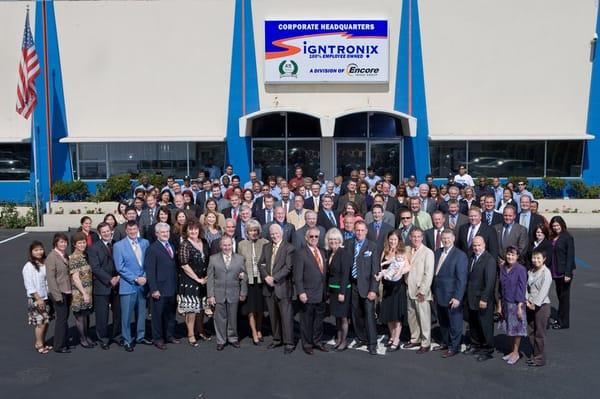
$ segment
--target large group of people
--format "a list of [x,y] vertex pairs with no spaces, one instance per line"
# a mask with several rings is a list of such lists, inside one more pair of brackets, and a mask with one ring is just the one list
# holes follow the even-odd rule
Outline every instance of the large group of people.
[[[161,351],[181,340],[176,335],[177,313],[184,320],[187,344],[195,347],[213,338],[205,327],[211,316],[217,350],[240,347],[238,321],[248,322],[250,340],[255,346],[264,343],[263,318],[268,313],[271,338],[268,348],[282,347],[285,354],[295,351],[294,319],[299,312],[300,346],[305,353],[337,351],[364,346],[372,354],[377,354],[378,330],[387,328],[386,352],[413,350],[422,355],[438,349],[444,359],[465,351],[481,362],[493,358],[496,347],[495,330],[509,337],[504,359],[509,365],[518,362],[523,352],[528,353],[530,366],[543,366],[546,360],[544,339],[547,329],[568,329],[570,288],[575,266],[574,241],[560,215],[548,221],[537,212],[537,204],[523,182],[501,186],[499,179],[477,178],[477,187],[462,164],[457,175],[438,188],[430,176],[419,186],[413,176],[396,186],[390,173],[378,177],[373,168],[352,171],[347,181],[338,175],[330,182],[320,172],[313,181],[299,166],[290,180],[270,175],[264,184],[253,171],[244,185],[229,165],[222,177],[211,180],[202,172],[197,179],[183,178],[183,184],[168,176],[164,188],[153,187],[145,176],[134,189],[132,201],[124,201],[93,230],[91,218],[84,216],[77,232],[70,237],[57,232],[47,253],[40,241],[32,242],[23,274],[28,301],[28,321],[35,329],[35,349],[40,353],[70,353],[68,335],[69,312],[73,314],[81,347],[108,349],[115,342],[131,353],[137,344],[153,345]],[[335,319],[336,334],[327,346],[323,321],[329,315]],[[552,318],[549,294],[554,281],[558,311]],[[53,347],[46,344],[45,333],[54,318]],[[90,335],[90,313],[95,313],[95,333]],[[408,328],[410,339],[402,344],[402,328]],[[146,332],[147,314],[151,320],[151,331]],[[440,335],[431,334],[437,324]]]

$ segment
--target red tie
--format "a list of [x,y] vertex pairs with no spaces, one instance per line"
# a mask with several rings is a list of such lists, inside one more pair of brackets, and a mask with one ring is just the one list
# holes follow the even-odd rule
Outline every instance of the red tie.
[[436,234],[435,245],[435,249],[437,249],[441,247],[441,231],[439,230],[435,230]]
[[234,208],[233,211],[233,219],[237,221],[238,214],[237,209]]
[[169,243],[167,241],[165,244],[165,248],[166,248],[168,252],[170,257],[173,258],[174,254],[173,255],[173,251]]
[[321,273],[323,273],[324,269],[323,268],[323,264],[320,256],[317,249],[315,247],[312,251],[316,261],[319,267]]

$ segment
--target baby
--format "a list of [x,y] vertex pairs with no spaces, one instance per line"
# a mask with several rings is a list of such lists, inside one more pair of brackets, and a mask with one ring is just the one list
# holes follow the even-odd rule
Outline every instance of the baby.
[[382,278],[389,281],[395,282],[400,280],[404,274],[408,272],[410,268],[408,261],[403,253],[398,253],[393,259],[382,262],[381,266],[390,265],[384,269],[377,273],[375,277],[377,281],[381,281]]

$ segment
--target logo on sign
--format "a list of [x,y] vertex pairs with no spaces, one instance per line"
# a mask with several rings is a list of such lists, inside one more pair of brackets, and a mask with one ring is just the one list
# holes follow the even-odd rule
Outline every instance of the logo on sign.
[[279,64],[279,68],[280,78],[289,77],[293,77],[293,78],[297,77],[298,70],[299,70],[298,66],[296,62],[292,60],[284,60]]
[[347,64],[346,71],[347,76],[357,77],[372,76],[378,76],[380,69],[375,67],[361,67],[355,63]]

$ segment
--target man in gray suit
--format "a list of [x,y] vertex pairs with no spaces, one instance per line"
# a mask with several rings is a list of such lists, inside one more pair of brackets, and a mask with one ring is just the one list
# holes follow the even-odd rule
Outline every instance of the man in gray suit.
[[292,297],[292,258],[294,251],[294,247],[283,239],[283,230],[279,224],[271,224],[269,230],[271,242],[264,245],[258,264],[261,277],[263,281],[263,292],[267,305],[271,324],[273,341],[269,346],[270,349],[285,345],[284,350],[285,355],[292,353],[295,347],[294,343]]
[[427,212],[430,216],[437,208],[435,201],[435,199],[429,197],[429,192],[430,188],[428,184],[423,183],[419,185],[419,190],[420,210]]
[[517,212],[515,207],[511,205],[507,205],[503,211],[503,223],[495,226],[498,239],[499,257],[499,261],[503,263],[506,250],[510,245],[518,248],[520,254],[519,262],[523,264],[524,256],[529,243],[528,232],[526,228],[515,222]]
[[[397,225],[397,221],[396,223],[397,216],[393,213],[385,209],[383,195],[378,194],[373,197],[373,207],[376,205],[380,205],[384,208],[383,218],[383,222],[390,225],[395,228]],[[370,224],[374,221],[372,210],[366,214],[364,219],[368,226]]]
[[317,225],[317,213],[309,209],[304,215],[305,221],[305,225],[295,232],[292,239],[292,243],[296,250],[297,251],[307,246],[307,242],[305,238],[308,229],[313,228],[318,228],[320,235],[319,233],[318,248],[325,248],[325,242],[324,237],[326,232],[323,227]]
[[228,236],[222,236],[220,243],[221,252],[210,257],[207,273],[207,293],[209,305],[215,305],[214,320],[218,352],[222,350],[228,341],[234,348],[240,348],[237,332],[237,314],[239,301],[245,301],[247,294],[247,276],[245,272],[244,258],[240,255],[233,253],[232,248],[232,238]]
[[468,223],[468,217],[464,215],[459,212],[460,206],[458,200],[454,199],[450,199],[448,202],[448,214],[447,214],[445,227],[450,229],[456,233],[454,234],[458,234],[458,231],[461,226]]
[[148,194],[146,198],[146,203],[147,207],[143,209],[141,214],[139,218],[139,229],[143,237],[149,240],[151,240],[147,237],[151,234],[154,239],[154,231],[150,231],[149,228],[152,225],[157,222],[158,208],[156,198],[154,194]]

